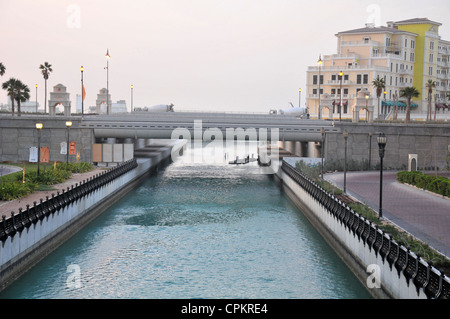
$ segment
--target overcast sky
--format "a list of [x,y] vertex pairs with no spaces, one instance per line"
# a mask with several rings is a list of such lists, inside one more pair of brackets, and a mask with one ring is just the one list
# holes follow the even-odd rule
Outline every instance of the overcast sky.
[[[316,64],[319,54],[336,54],[336,32],[363,27],[369,21],[383,26],[388,22],[420,17],[443,23],[439,32],[444,40],[450,40],[450,2],[446,0],[427,0],[425,8],[422,1],[316,0],[312,1],[290,0],[68,0],[0,0],[0,60],[7,68],[5,75],[0,79],[2,83],[11,77],[19,78],[31,88],[31,100],[35,101],[35,84],[39,84],[38,99],[42,106],[44,99],[44,80],[38,68],[46,60],[54,67],[48,81],[49,91],[59,83],[66,85],[74,106],[76,95],[81,93],[80,65],[85,66],[84,81],[87,94],[84,107],[94,105],[98,91],[106,85],[105,55],[108,48],[111,56],[109,67],[109,88],[112,101],[125,100],[130,109],[130,85],[134,85],[134,107],[174,103],[175,110],[193,110],[267,112],[272,108],[287,108],[290,102],[297,106],[299,102],[299,87],[305,90],[307,66]],[[0,103],[7,103],[6,91],[0,90]],[[305,92],[301,102],[305,104]]]

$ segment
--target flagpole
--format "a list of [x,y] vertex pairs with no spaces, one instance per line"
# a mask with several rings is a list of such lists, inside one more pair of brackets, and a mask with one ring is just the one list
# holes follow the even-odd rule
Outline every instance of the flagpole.
[[82,96],[81,94],[82,102],[81,108],[82,114],[83,117],[84,113],[84,93],[83,76],[84,68],[82,65],[80,69],[81,71],[81,90]]

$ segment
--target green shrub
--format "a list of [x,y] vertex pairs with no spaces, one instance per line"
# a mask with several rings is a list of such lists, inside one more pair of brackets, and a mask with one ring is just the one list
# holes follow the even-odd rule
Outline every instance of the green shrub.
[[402,183],[406,183],[444,196],[450,197],[450,181],[448,178],[440,176],[434,176],[428,175],[418,171],[409,172],[405,171],[397,172],[397,180]]
[[91,171],[93,169],[93,165],[90,163],[84,162],[80,162],[78,163],[63,163],[57,164],[57,169],[60,169],[69,171],[73,173],[83,173]]
[[16,182],[2,183],[0,186],[0,200],[8,201],[11,200],[21,198],[33,192],[37,187],[36,183],[28,182],[24,183],[20,181]]

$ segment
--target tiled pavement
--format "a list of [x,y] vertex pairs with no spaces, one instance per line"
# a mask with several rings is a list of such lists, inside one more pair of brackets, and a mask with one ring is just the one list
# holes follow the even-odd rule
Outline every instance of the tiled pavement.
[[[402,184],[396,181],[396,172],[386,171],[383,174],[383,195],[382,199],[383,217],[425,242],[447,256],[450,256],[450,199],[415,188],[414,187]],[[368,205],[378,212],[379,208],[380,176],[380,172],[347,172],[346,179],[346,184],[347,194]],[[336,173],[325,174],[324,178],[343,190],[344,174],[340,172]]]

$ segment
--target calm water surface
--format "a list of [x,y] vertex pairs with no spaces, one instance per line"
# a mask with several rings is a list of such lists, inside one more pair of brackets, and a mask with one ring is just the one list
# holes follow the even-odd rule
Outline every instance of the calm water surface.
[[271,176],[259,174],[256,163],[236,166],[216,161],[197,163],[187,156],[167,166],[149,178],[80,232],[0,294],[2,298],[142,298],[312,298],[316,299],[371,298],[367,291],[284,194]]

